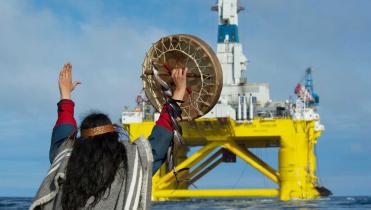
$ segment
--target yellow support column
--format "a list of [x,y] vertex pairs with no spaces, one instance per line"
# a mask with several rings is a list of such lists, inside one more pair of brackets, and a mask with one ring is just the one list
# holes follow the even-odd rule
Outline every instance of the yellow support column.
[[315,146],[317,142],[317,138],[319,137],[320,133],[319,131],[315,131],[314,126],[310,126],[310,127],[308,131],[309,137],[309,146],[308,150],[309,150],[308,156],[309,160],[309,174],[310,172],[309,182],[316,184],[317,184],[318,180],[316,173],[317,168],[316,163],[317,160],[315,152]]
[[280,187],[280,200],[301,199],[313,199],[318,197],[319,195],[318,191],[314,187],[314,183],[311,182],[309,170],[310,167],[309,162],[309,156],[313,155],[309,150],[309,145],[308,130],[313,123],[302,121],[292,121],[292,131],[285,136],[281,136],[281,144],[279,152],[279,173],[281,178]]

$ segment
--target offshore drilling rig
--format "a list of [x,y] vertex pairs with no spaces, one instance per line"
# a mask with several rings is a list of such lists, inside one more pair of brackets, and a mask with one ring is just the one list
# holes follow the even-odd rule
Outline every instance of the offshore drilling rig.
[[[297,100],[271,101],[268,83],[251,83],[245,78],[248,61],[243,52],[242,45],[239,41],[238,26],[238,13],[245,8],[238,5],[237,0],[219,0],[212,10],[218,12],[218,30],[216,54],[222,68],[222,89],[219,99],[213,108],[198,119],[181,122],[185,144],[178,150],[176,158],[177,162],[176,166],[177,176],[164,165],[160,169],[153,178],[153,185],[152,200],[158,200],[203,197],[230,197],[269,196],[278,197],[282,200],[299,199],[314,199],[329,193],[324,187],[318,186],[318,179],[316,175],[316,163],[315,146],[324,127],[320,122],[320,115],[316,112],[320,97],[314,92],[311,68],[307,69],[304,84],[296,85],[295,92],[297,96]],[[210,171],[217,170],[218,165],[227,162],[236,162],[237,157],[257,170],[273,182],[276,187],[267,189],[189,189],[189,187]],[[142,135],[148,137],[154,125],[154,121],[158,115],[146,100],[144,94],[137,97],[137,108],[133,111],[124,110],[122,114],[122,122],[124,127],[128,132],[131,141]],[[252,152],[251,148],[272,148],[277,147],[279,151],[277,162],[279,167],[274,168],[265,162]],[[189,147],[202,146],[199,150],[188,156]]]

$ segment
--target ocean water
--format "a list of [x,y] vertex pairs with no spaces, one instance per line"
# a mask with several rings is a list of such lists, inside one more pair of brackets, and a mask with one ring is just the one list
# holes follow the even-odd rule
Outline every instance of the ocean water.
[[[235,199],[193,199],[189,200],[154,203],[152,209],[181,210],[191,209],[194,210],[206,210],[223,209],[227,210],[242,209],[256,210],[254,209],[265,210],[277,209],[279,210],[288,209],[309,210],[323,209],[336,210],[349,209],[362,210],[371,209],[371,196],[335,196],[333,197],[323,198],[311,201],[302,201],[298,200],[294,201],[283,202],[276,199],[268,198]],[[0,197],[0,210],[27,210],[33,198],[7,197]]]

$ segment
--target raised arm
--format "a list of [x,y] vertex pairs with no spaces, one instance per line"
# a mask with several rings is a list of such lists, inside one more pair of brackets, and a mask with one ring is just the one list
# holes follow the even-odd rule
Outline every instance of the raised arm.
[[[152,131],[151,135],[149,137],[149,141],[152,147],[152,151],[154,159],[153,168],[153,174],[155,174],[160,167],[166,160],[166,156],[168,149],[171,144],[173,137],[173,131],[174,129],[171,122],[169,111],[168,113],[169,104],[165,104],[162,110],[159,118],[156,122],[156,124]],[[174,69],[172,72],[172,77],[176,86],[176,88],[173,94],[172,98],[179,101],[183,100],[185,94],[186,88],[186,77],[187,69]]]
[[77,81],[72,82],[72,64],[67,63],[60,72],[59,76],[59,80],[60,100],[58,104],[58,118],[52,132],[51,142],[49,154],[49,159],[52,164],[55,157],[59,147],[67,138],[75,132],[77,128],[76,121],[74,118],[74,103],[71,99],[71,93],[74,89],[81,82]]

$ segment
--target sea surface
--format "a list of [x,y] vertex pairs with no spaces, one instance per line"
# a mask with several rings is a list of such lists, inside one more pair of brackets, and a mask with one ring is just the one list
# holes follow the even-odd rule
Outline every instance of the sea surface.
[[[311,201],[302,201],[300,200],[285,202],[280,201],[276,199],[268,198],[237,199],[195,199],[189,200],[153,203],[152,209],[181,210],[191,209],[200,210],[227,209],[229,210],[238,209],[257,209],[262,210],[279,209],[277,210],[286,209],[312,210],[319,209],[327,209],[334,210],[351,209],[362,210],[371,209],[371,196],[333,196],[335,197],[324,198]],[[33,198],[11,197],[0,197],[0,210],[27,210]]]

